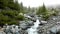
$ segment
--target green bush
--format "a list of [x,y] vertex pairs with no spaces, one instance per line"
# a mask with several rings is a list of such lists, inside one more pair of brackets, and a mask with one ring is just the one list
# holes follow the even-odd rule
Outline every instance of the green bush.
[[21,15],[17,15],[20,14],[16,11],[12,10],[2,10],[0,13],[0,21],[1,23],[0,24],[6,24],[6,23],[10,25],[14,24],[18,24],[18,21],[23,20],[24,20],[24,16]]
[[24,16],[20,15],[19,15],[15,18],[18,20],[24,20]]
[[0,15],[0,23],[1,25],[5,24],[3,25],[7,24],[11,25],[14,24],[18,24],[20,20],[24,20],[24,16],[19,15],[20,12],[23,12],[23,7],[22,3],[20,4],[19,5],[18,1],[13,2],[15,1],[13,0],[0,0],[0,10],[1,8]]

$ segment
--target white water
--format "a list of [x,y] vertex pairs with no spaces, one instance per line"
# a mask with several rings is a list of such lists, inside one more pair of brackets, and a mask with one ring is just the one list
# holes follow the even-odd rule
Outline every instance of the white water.
[[40,23],[38,19],[37,19],[33,26],[30,26],[32,27],[27,30],[28,34],[38,34],[37,29],[38,28]]

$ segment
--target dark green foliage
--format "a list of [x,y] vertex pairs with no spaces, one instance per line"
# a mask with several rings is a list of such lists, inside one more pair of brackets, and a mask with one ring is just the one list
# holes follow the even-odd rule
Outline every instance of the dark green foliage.
[[53,7],[51,11],[47,10],[44,4],[43,5],[43,6],[38,8],[37,13],[36,14],[40,16],[41,15],[43,16],[41,16],[43,20],[48,20],[50,16],[54,16],[58,15],[58,11],[55,10],[57,9],[53,9]]
[[16,10],[20,10],[20,4],[19,6],[18,1],[12,2],[14,1],[9,1],[8,6],[10,9]]
[[0,0],[0,8],[4,9],[5,8],[8,6],[8,0]]
[[18,12],[13,10],[3,10],[0,12],[4,14],[3,15],[14,17],[14,16],[18,15]]
[[20,20],[23,20],[24,18],[24,16],[18,14],[21,12],[23,12],[23,7],[22,2],[19,6],[19,4],[16,0],[14,3],[14,0],[0,0],[0,10],[1,8],[0,15],[0,25],[4,25],[7,24],[11,25],[14,24],[18,24]]
[[43,15],[45,15],[47,11],[45,6],[44,3],[41,9],[42,16]]
[[18,1],[13,2],[15,1],[13,0],[0,0],[0,9],[4,9],[7,8],[8,9],[9,8],[15,10],[20,10],[20,6],[18,2]]
[[18,24],[19,19],[20,20],[23,20],[24,18],[25,17],[21,15],[17,15],[20,14],[16,11],[12,10],[2,10],[0,13],[0,21],[1,23],[0,24],[10,24],[8,25],[14,24]]
[[22,1],[20,4],[20,12],[23,13],[24,13],[24,9]]
[[47,14],[45,15],[42,16],[42,17],[45,21],[49,19],[48,18],[51,16]]
[[24,20],[24,16],[20,15],[19,15],[15,18],[18,20]]
[[39,9],[38,9],[36,14],[39,15],[41,15],[41,8],[39,6]]
[[40,6],[37,12],[37,15],[40,15],[38,16],[43,15],[41,17],[45,20],[47,20],[49,16],[46,8],[44,4],[43,5],[41,8]]
[[42,15],[46,14],[47,10],[44,4],[43,5],[43,6],[38,8],[37,13],[37,15]]

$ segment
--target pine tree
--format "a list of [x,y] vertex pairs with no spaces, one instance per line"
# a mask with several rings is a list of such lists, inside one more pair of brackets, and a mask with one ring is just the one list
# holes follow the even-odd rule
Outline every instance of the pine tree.
[[0,9],[2,9],[6,8],[8,4],[8,0],[0,0]]
[[[21,12],[23,12],[23,4],[21,2],[21,6],[18,2],[18,1],[13,2],[15,1],[13,0],[0,0],[0,9],[2,9],[0,12],[0,25],[4,25],[7,24],[11,25],[14,24],[18,24],[20,20],[23,20],[24,18],[24,16],[17,15]],[[6,7],[7,7],[7,8],[6,9]],[[9,9],[8,10],[8,8],[9,8]],[[20,12],[20,10],[21,10],[21,11]]]
[[46,12],[46,8],[44,4],[44,2],[41,10],[43,16],[47,11]]
[[46,8],[43,2],[43,6],[38,8],[37,13],[39,15],[44,15],[47,11],[46,12]]

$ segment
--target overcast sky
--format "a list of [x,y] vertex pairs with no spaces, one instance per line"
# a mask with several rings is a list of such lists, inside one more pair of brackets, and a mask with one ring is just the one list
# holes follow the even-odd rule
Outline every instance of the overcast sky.
[[29,7],[27,6],[33,7],[37,7],[42,5],[43,3],[43,1],[46,6],[53,5],[60,4],[60,0],[18,0],[19,3],[22,2],[24,6]]

